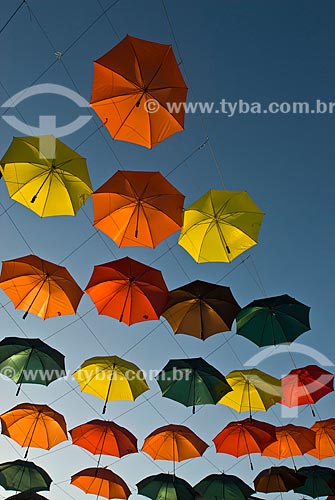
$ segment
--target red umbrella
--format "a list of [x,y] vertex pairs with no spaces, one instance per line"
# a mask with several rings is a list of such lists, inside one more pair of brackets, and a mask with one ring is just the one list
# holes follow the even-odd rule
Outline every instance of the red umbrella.
[[275,428],[273,425],[263,422],[248,418],[241,421],[231,422],[213,439],[217,452],[229,454],[238,457],[248,454],[251,468],[252,470],[253,467],[250,456],[251,453],[261,453],[267,446],[276,441],[276,435]]
[[169,299],[169,293],[162,275],[160,271],[127,257],[115,261],[95,266],[93,273],[85,290],[88,293],[95,304],[99,314],[101,314],[113,317],[129,325],[138,322],[158,319],[163,311]]
[[[308,365],[308,366],[292,370],[289,374],[282,378],[282,383],[283,397],[280,404],[290,407],[316,403],[318,400],[334,390],[333,384],[334,380],[334,375],[320,367],[315,365]],[[312,410],[314,416],[314,411]]]

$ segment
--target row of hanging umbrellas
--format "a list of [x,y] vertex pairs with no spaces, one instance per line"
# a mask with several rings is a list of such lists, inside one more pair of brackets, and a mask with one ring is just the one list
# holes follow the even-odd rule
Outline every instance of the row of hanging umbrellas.
[[[224,453],[237,457],[248,455],[251,467],[253,469],[250,455],[256,453],[279,459],[292,458],[295,467],[293,457],[308,454],[319,459],[335,457],[335,419],[331,419],[315,422],[310,429],[292,424],[276,427],[271,424],[252,419],[230,422],[213,440],[217,453]],[[68,440],[66,421],[62,415],[46,405],[27,403],[22,403],[0,415],[2,429],[1,433],[16,441],[21,447],[26,447],[25,459],[30,448],[39,448],[49,450],[60,443]],[[73,444],[85,449],[95,455],[99,455],[98,468],[102,454],[120,457],[138,452],[137,438],[128,430],[112,421],[95,419],[69,430]],[[209,445],[185,425],[169,424],[152,431],[145,439],[141,451],[146,453],[156,460],[166,460],[178,462],[202,456]]]
[[[142,495],[153,500],[165,499],[186,500],[194,500],[200,496],[209,500],[226,500],[230,499],[245,500],[252,498],[255,491],[267,493],[272,492],[283,492],[292,491],[315,497],[335,494],[335,470],[318,466],[302,467],[298,471],[282,466],[263,470],[255,477],[253,489],[236,476],[225,474],[213,474],[206,477],[193,487],[187,481],[174,475],[160,474],[143,479],[137,485],[138,494]],[[36,492],[50,489],[52,480],[45,470],[29,461],[18,460],[0,464],[0,485],[7,490],[16,490],[24,493],[10,498],[25,499],[35,499],[42,498]],[[109,469],[96,467],[84,469],[71,476],[71,484],[79,488],[85,492],[110,499],[115,498],[127,500],[131,492],[124,480]]]
[[[309,316],[310,308],[290,296],[285,295],[255,300],[241,309],[229,287],[197,280],[169,291],[160,271],[128,257],[95,266],[85,290],[95,304],[99,314],[113,317],[129,325],[134,323],[159,318],[161,315],[169,322],[175,334],[181,333],[194,336],[203,340],[214,334],[230,330],[236,318],[236,333],[245,337],[260,346],[281,344],[293,341],[300,335],[310,329]],[[16,259],[3,262],[0,278],[0,286],[12,301],[15,307],[25,311],[24,317],[31,313],[46,319],[51,317],[75,313],[82,297],[83,292],[66,268],[43,259],[35,255],[28,255]]]
[[[228,406],[239,412],[249,412],[250,416],[253,411],[265,411],[274,404],[279,403],[289,406],[295,406],[315,403],[321,398],[333,391],[334,375],[320,367],[313,365],[295,369],[280,380],[258,369],[240,370],[233,370],[225,376],[218,370],[202,358],[172,359],[155,377],[163,396],[174,400],[184,405],[193,407],[194,412],[197,405],[221,403]],[[0,372],[18,384],[17,396],[23,383],[39,384],[48,386],[52,382],[67,375],[64,355],[39,339],[32,339],[16,337],[7,337],[0,342]],[[82,391],[89,393],[105,401],[104,412],[108,401],[117,400],[134,400],[149,388],[142,370],[136,364],[116,356],[97,356],[85,360],[73,374]]]
[[[198,262],[229,262],[246,250],[257,243],[259,231],[264,214],[245,192],[222,190],[210,190],[183,211],[184,197],[160,172],[126,171],[118,171],[94,192],[89,177],[86,160],[59,140],[51,136],[35,137],[15,137],[8,150],[0,161],[0,168],[11,198],[29,208],[42,217],[64,215],[74,215],[92,194],[94,217],[93,224],[114,240],[118,246],[144,246],[153,248],[172,234],[180,230],[179,244]],[[55,143],[55,156],[51,158],[46,157],[41,149],[41,144],[46,142]]]

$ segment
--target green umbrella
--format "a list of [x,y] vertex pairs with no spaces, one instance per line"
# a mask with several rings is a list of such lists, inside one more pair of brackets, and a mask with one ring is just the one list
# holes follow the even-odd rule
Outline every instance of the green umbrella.
[[305,494],[314,498],[322,496],[331,495],[335,495],[335,470],[330,468],[316,465],[310,466],[302,467],[297,471],[307,477],[306,481],[303,486],[294,489],[295,492]]
[[259,346],[275,345],[294,341],[298,336],[310,329],[309,316],[310,307],[303,304],[287,295],[281,295],[281,296],[259,299],[252,302],[240,310],[236,318],[236,333],[247,338]]
[[36,465],[32,462],[20,460],[16,460],[11,462],[7,462],[0,464],[0,485],[7,490],[14,490],[24,492],[35,492],[43,490],[49,490],[52,480],[45,470]]
[[232,390],[225,378],[218,370],[201,358],[192,358],[188,359],[178,359],[170,360],[160,373],[155,377],[161,389],[163,396],[177,401],[188,407],[192,405],[194,414],[196,405],[211,404],[215,404],[226,394]]
[[138,494],[145,496],[154,500],[193,500],[196,498],[197,494],[193,488],[184,480],[173,475],[165,474],[157,474],[159,475],[150,476],[144,479],[137,484]]
[[6,498],[6,500],[48,500],[43,496],[31,491],[25,491],[11,496]]
[[33,339],[13,337],[6,337],[0,343],[0,374],[11,378],[15,383],[19,385],[16,395],[18,396],[22,383],[28,383],[39,384],[47,386],[53,381],[65,375],[64,355],[57,351],[38,339]]
[[251,488],[239,478],[233,475],[228,475],[223,473],[221,474],[213,474],[206,477],[193,487],[200,495],[208,500],[247,500],[255,491]]

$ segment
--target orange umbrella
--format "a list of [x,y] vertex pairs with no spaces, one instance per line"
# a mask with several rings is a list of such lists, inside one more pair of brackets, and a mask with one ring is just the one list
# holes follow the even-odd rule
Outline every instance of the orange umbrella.
[[310,455],[320,460],[323,459],[333,457],[335,456],[335,418],[330,418],[325,420],[316,422],[312,425],[311,429],[316,433],[315,448],[307,452]]
[[273,425],[263,422],[248,418],[241,421],[231,422],[213,439],[217,453],[224,453],[239,457],[248,454],[251,468],[253,471],[253,467],[250,456],[251,453],[260,453],[269,445],[277,440],[275,427]]
[[83,292],[67,270],[66,268],[42,259],[34,255],[28,255],[17,259],[3,262],[0,280],[0,286],[13,302],[15,308],[26,311],[23,317],[24,320],[29,312],[45,319],[55,316],[74,314],[77,308]]
[[71,484],[81,489],[86,493],[93,494],[104,497],[108,499],[115,498],[125,500],[129,497],[131,493],[127,485],[122,478],[106,468],[87,468],[75,474],[71,478]]
[[137,452],[137,440],[135,436],[125,428],[120,426],[113,422],[109,421],[95,419],[84,424],[78,426],[69,431],[71,435],[73,444],[81,447],[89,451],[95,455],[99,455],[99,462],[102,454],[115,456],[120,458],[125,455]]
[[112,177],[97,190],[93,193],[94,225],[113,239],[120,247],[127,246],[142,246],[155,247],[163,240],[181,228],[182,222],[182,210],[185,197],[158,172],[117,171]]
[[[94,79],[90,104],[105,124],[113,138],[142,145],[151,148],[171,135],[183,129],[187,88],[180,71],[171,46],[127,36],[107,53],[94,62]],[[173,105],[175,109],[169,109],[169,105]]]
[[169,294],[162,275],[160,271],[127,257],[115,261],[95,266],[93,273],[85,290],[88,293],[95,304],[99,314],[110,316],[124,322],[129,325],[138,322],[157,319],[159,318],[169,299]]
[[262,451],[262,455],[282,459],[291,457],[295,468],[295,463],[293,457],[296,456],[302,455],[315,448],[315,442],[316,436],[313,430],[300,426],[296,426],[292,424],[288,424],[280,427],[276,427],[276,433],[277,441],[269,445]]
[[24,403],[16,406],[12,409],[0,416],[2,427],[2,433],[14,440],[21,446],[27,448],[24,458],[26,458],[30,447],[46,449],[48,450],[60,443],[68,439],[65,420],[63,416],[46,405]]
[[155,460],[172,460],[175,467],[175,461],[179,462],[188,459],[202,456],[205,451],[209,446],[191,430],[188,427],[181,425],[170,424],[165,426],[158,428],[145,438],[141,451],[147,453]]

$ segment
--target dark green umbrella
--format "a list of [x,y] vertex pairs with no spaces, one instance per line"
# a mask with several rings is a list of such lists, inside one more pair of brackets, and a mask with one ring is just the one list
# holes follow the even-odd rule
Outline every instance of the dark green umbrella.
[[49,490],[52,480],[45,470],[31,462],[20,460],[16,460],[11,462],[7,462],[0,464],[0,484],[4,489],[25,492],[35,492],[45,490]]
[[223,473],[221,474],[213,474],[206,477],[199,482],[194,488],[200,496],[209,500],[248,500],[255,491],[251,488],[239,478],[233,475],[228,475]]
[[215,404],[226,394],[232,390],[225,378],[218,370],[201,358],[192,358],[188,359],[178,359],[170,360],[160,373],[155,377],[161,389],[163,396],[179,402],[188,407],[192,405],[194,414],[196,405],[211,404]]
[[144,479],[137,484],[138,494],[145,496],[154,500],[194,500],[197,496],[196,491],[184,480],[173,475],[165,474],[157,474],[159,475],[150,476]]
[[47,500],[45,497],[38,494],[34,492],[30,491],[26,491],[11,496],[6,498],[6,500]]
[[241,309],[236,318],[236,333],[247,338],[259,346],[275,345],[292,342],[300,335],[310,329],[309,316],[310,307],[307,306],[287,295],[281,295],[281,296],[259,299],[252,302],[248,305]]
[[0,374],[11,378],[15,383],[19,385],[16,395],[18,396],[22,383],[28,383],[39,384],[47,386],[53,381],[65,375],[64,355],[57,351],[38,339],[33,339],[13,337],[6,337],[0,343]]
[[297,471],[307,477],[306,481],[303,486],[294,489],[295,492],[305,494],[314,498],[321,497],[319,496],[335,495],[335,470],[330,468],[316,465],[310,466],[302,467]]

